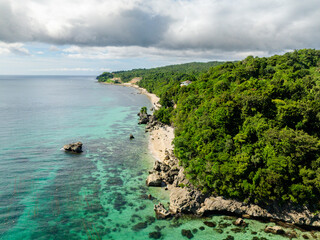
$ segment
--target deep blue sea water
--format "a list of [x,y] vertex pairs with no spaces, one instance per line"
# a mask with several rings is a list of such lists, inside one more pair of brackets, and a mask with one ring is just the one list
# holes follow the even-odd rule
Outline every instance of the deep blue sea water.
[[[145,182],[148,170],[152,167],[154,160],[148,151],[148,136],[144,131],[144,127],[137,124],[137,113],[142,106],[151,107],[150,103],[146,96],[139,94],[136,89],[119,86],[99,84],[94,77],[38,76],[0,76],[0,239],[12,240],[29,239],[149,239],[150,232],[160,232],[162,239],[188,239],[181,235],[182,228],[193,231],[194,239],[225,239],[230,234],[236,239],[250,239],[254,237],[270,239],[285,239],[281,237],[263,233],[263,229],[268,224],[246,219],[250,226],[236,234],[230,217],[215,216],[205,219],[192,219],[188,218],[167,220],[155,220],[152,206],[160,201],[167,203],[169,194],[163,189],[147,188]],[[63,145],[74,141],[83,141],[85,151],[81,154],[68,154],[61,150]],[[214,221],[224,227],[210,228],[204,225],[203,221]],[[157,199],[149,200],[147,194],[151,194]],[[134,134],[135,139],[129,140],[129,134]],[[302,240],[302,233],[297,230]]]

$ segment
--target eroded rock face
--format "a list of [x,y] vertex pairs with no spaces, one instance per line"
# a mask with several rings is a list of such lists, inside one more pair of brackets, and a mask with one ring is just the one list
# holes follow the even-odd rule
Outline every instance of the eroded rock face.
[[164,162],[156,161],[155,161],[153,169],[149,172],[149,176],[147,178],[146,183],[148,186],[152,186],[159,187],[164,186],[168,184],[172,184],[174,181],[179,172],[179,169],[177,165],[177,162],[171,159],[170,158],[168,154],[169,159],[167,160],[162,161]]
[[154,206],[154,210],[156,214],[157,219],[163,219],[167,218],[171,216],[171,213],[166,209],[165,208],[163,204],[161,203],[158,204]]
[[225,199],[221,197],[210,197],[205,199],[203,206],[198,210],[198,215],[202,215],[207,212],[222,211],[226,211],[239,215],[247,214],[251,216],[256,217],[263,216],[267,218],[272,216],[266,211],[267,210],[261,208],[256,205],[248,205],[238,201]]
[[204,197],[199,191],[186,188],[182,188],[178,187],[171,190],[170,199],[170,211],[174,214],[183,213],[188,214],[193,213],[191,214],[196,214],[198,209],[199,209],[204,199]]
[[320,227],[320,214],[312,214],[306,207],[302,207],[298,209],[291,206],[283,207],[270,206],[268,209],[266,209],[254,204],[247,204],[235,200],[225,199],[221,197],[210,197],[206,198],[201,208],[197,210],[197,214],[201,215],[212,212],[227,212],[232,213],[238,215],[246,215],[251,217],[260,218],[280,220],[283,221],[298,225],[305,225],[317,227]]
[[149,122],[149,118],[152,116],[146,113],[142,113],[140,112],[136,115],[138,115],[140,119],[139,120],[138,124],[147,124]]
[[[256,218],[273,219],[277,221],[282,221],[297,225],[304,225],[316,227],[320,227],[320,214],[312,213],[306,206],[296,207],[289,205],[285,207],[275,205],[264,208],[254,204],[248,204],[234,200],[226,199],[222,197],[206,196],[199,191],[196,190],[185,176],[183,167],[179,166],[177,158],[174,155],[172,151],[165,150],[165,157],[162,162],[156,161],[152,170],[150,172],[146,182],[148,186],[152,186],[161,187],[167,185],[169,190],[171,190],[169,211],[165,210],[158,205],[155,205],[156,214],[160,214],[161,217],[163,213],[170,215],[191,214],[201,216],[215,212],[226,212],[247,218]],[[159,126],[155,119],[149,117],[149,121],[146,128],[149,129]],[[237,219],[233,224],[237,226],[244,227],[248,225],[241,219]]]
[[236,226],[243,227],[246,227],[248,224],[241,218],[239,218],[237,219],[232,223]]
[[82,145],[84,145],[80,142],[75,142],[77,143],[73,143],[65,145],[64,145],[63,149],[66,151],[77,153],[81,153],[82,151]]
[[162,186],[162,182],[163,182],[161,177],[160,175],[156,173],[151,173],[153,174],[149,174],[148,178],[147,176],[146,184],[147,186],[160,187]]

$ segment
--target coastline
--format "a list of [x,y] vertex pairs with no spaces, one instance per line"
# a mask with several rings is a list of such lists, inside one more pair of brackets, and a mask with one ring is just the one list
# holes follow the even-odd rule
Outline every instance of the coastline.
[[[168,126],[164,125],[166,126],[156,126],[155,128],[151,129],[150,130],[149,141],[148,146],[149,150],[156,161],[163,161],[166,155],[165,154],[166,151],[172,152],[173,151],[173,147],[172,142],[174,138],[174,131],[173,127]],[[140,94],[143,94],[147,96],[151,102],[154,109],[156,110],[160,108],[161,107],[159,103],[160,98],[155,95],[156,94],[150,93],[145,89],[138,86],[133,83],[123,83],[122,86],[132,87],[138,90]]]
[[[245,219],[251,219],[262,220],[268,222],[274,222],[279,226],[283,227],[281,231],[285,229],[290,236],[291,233],[288,229],[300,228],[314,230],[318,231],[320,226],[320,214],[314,214],[306,207],[297,208],[290,206],[283,207],[277,206],[272,206],[271,209],[266,209],[254,204],[247,204],[234,200],[226,199],[220,196],[215,197],[203,195],[201,192],[194,188],[190,182],[185,177],[183,168],[178,165],[178,161],[173,154],[173,147],[172,142],[174,138],[174,128],[161,124],[156,124],[154,127],[147,128],[150,133],[148,146],[151,153],[155,160],[155,164],[153,170],[149,171],[149,176],[147,179],[147,186],[162,187],[164,182],[170,191],[170,202],[168,210],[160,203],[154,207],[157,218],[161,219],[174,216],[189,215],[193,215],[199,217],[204,217],[213,214],[225,214],[239,217],[240,220]],[[150,93],[145,89],[138,86],[133,83],[125,83],[116,85],[138,88],[140,94],[145,94],[150,100],[155,109],[160,109],[159,98],[154,94]]]
[[[167,151],[172,152],[173,150],[173,146],[172,142],[174,139],[174,128],[169,126],[163,125],[165,126],[157,126],[154,128],[150,129],[150,133],[149,137],[148,148],[152,155],[156,162],[157,161],[163,161],[166,155],[165,152]],[[115,84],[109,83],[102,83],[105,84],[109,84],[122,86],[136,88],[139,92],[139,94],[143,94],[147,96],[151,102],[154,109],[155,110],[159,109],[162,106],[158,103],[160,99],[160,98],[154,94],[153,93],[149,93],[146,89],[140,87],[135,84],[138,81],[131,81],[128,83]]]
[[150,93],[145,89],[140,87],[133,83],[130,82],[128,83],[117,84],[117,85],[129,87],[132,87],[140,91],[138,93],[146,95],[150,100],[154,109],[156,110],[160,108],[161,107],[159,103],[160,98],[155,95],[156,94]]

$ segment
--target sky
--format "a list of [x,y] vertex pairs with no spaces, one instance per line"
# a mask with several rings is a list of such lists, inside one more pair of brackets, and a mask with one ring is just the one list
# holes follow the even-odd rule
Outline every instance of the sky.
[[263,57],[303,48],[320,49],[320,0],[158,0],[0,0],[0,75],[97,75],[104,71],[112,71],[125,70],[136,68],[148,68],[173,64],[199,61],[203,62],[214,61],[240,60],[249,55]]

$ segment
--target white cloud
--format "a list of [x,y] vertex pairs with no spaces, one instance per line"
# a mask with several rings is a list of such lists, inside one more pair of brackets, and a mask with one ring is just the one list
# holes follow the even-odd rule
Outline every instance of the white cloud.
[[77,67],[73,68],[50,68],[36,69],[33,71],[46,72],[93,72],[98,70],[96,69],[90,68],[86,68]]
[[53,52],[57,52],[62,50],[56,46],[52,45],[49,47],[49,51]]
[[18,55],[30,55],[29,50],[25,48],[24,49],[24,44],[20,43],[10,43],[0,42],[0,55],[13,55],[11,54]]

